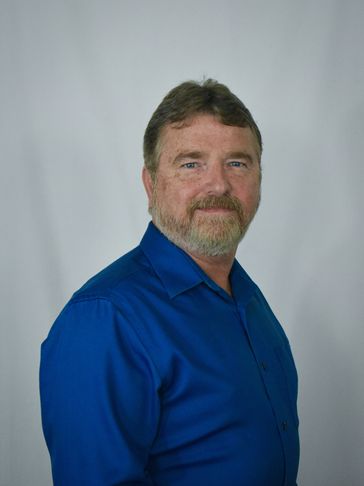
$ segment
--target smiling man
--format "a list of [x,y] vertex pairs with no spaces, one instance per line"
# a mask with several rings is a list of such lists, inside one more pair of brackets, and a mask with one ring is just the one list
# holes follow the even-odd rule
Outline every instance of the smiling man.
[[201,83],[186,82],[173,89],[164,99],[151,118],[145,133],[143,181],[147,193],[152,220],[139,246],[94,277],[75,293],[58,318],[42,346],[41,391],[43,428],[51,457],[54,485],[101,486],[141,484],[177,486],[195,486],[205,483],[211,486],[292,486],[296,484],[299,450],[297,408],[297,375],[287,338],[260,291],[235,259],[236,250],[256,212],[260,199],[262,141],[259,129],[245,106],[227,87],[212,80]]
[[221,123],[215,115],[203,113],[192,114],[180,123],[171,123],[164,127],[160,136],[160,155],[156,175],[151,168],[144,167],[143,179],[150,203],[150,209],[154,223],[168,239],[183,249],[224,289],[231,294],[229,275],[237,247],[257,209],[260,197],[260,146],[258,140],[249,127],[229,126]]

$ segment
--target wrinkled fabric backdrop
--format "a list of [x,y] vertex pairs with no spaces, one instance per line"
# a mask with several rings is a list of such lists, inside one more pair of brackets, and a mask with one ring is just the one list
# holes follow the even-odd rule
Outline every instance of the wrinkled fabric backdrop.
[[363,332],[363,165],[364,141],[363,1],[264,0],[98,1],[2,0],[0,4],[1,128],[1,212],[0,477],[1,486],[46,486],[51,484],[50,463],[41,430],[38,390],[39,348],[57,314],[75,289],[101,268],[138,244],[149,219],[141,180],[143,131],[154,109],[169,89],[183,80],[213,77],[227,85],[248,105],[260,126],[264,139],[262,203],[255,221],[238,252],[238,259],[262,289],[289,336],[299,371],[302,454],[299,479],[300,486],[358,486],[363,484],[364,419]]

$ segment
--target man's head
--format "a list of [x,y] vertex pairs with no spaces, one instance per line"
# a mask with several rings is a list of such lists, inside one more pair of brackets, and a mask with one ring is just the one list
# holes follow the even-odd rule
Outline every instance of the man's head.
[[201,83],[190,81],[184,82],[172,89],[164,98],[153,114],[147,126],[144,136],[144,164],[154,179],[158,165],[160,153],[160,146],[163,129],[169,124],[181,123],[198,114],[209,114],[214,116],[224,125],[244,127],[249,127],[255,136],[261,156],[262,150],[262,138],[259,129],[247,107],[230,91],[228,87],[209,78]]
[[262,146],[260,133],[250,113],[240,100],[223,85],[208,79],[202,85],[192,82],[184,83],[176,87],[166,96],[153,115],[146,130],[144,141],[145,167],[143,173],[143,179],[149,200],[149,208],[155,224],[170,240],[190,253],[211,256],[234,254],[237,246],[254,216],[260,200],[260,161]]

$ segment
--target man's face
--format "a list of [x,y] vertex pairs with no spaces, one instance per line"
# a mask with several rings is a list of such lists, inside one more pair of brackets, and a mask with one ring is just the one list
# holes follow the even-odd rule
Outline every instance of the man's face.
[[144,168],[143,179],[148,194],[150,211],[155,224],[170,240],[190,253],[198,255],[212,256],[234,254],[238,244],[244,235],[258,207],[260,198],[260,166],[259,147],[251,129],[221,124],[215,116],[203,114],[198,114],[181,125],[168,124],[162,131],[160,147],[160,157],[155,181],[153,181],[148,171]]

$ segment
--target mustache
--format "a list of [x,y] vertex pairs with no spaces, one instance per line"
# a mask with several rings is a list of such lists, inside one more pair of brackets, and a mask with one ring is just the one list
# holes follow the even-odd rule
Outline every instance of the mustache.
[[236,211],[239,215],[243,215],[243,207],[240,201],[236,197],[228,195],[224,195],[220,196],[211,195],[206,197],[202,199],[192,201],[188,209],[189,214],[192,215],[195,210],[200,209],[225,209],[232,210]]

